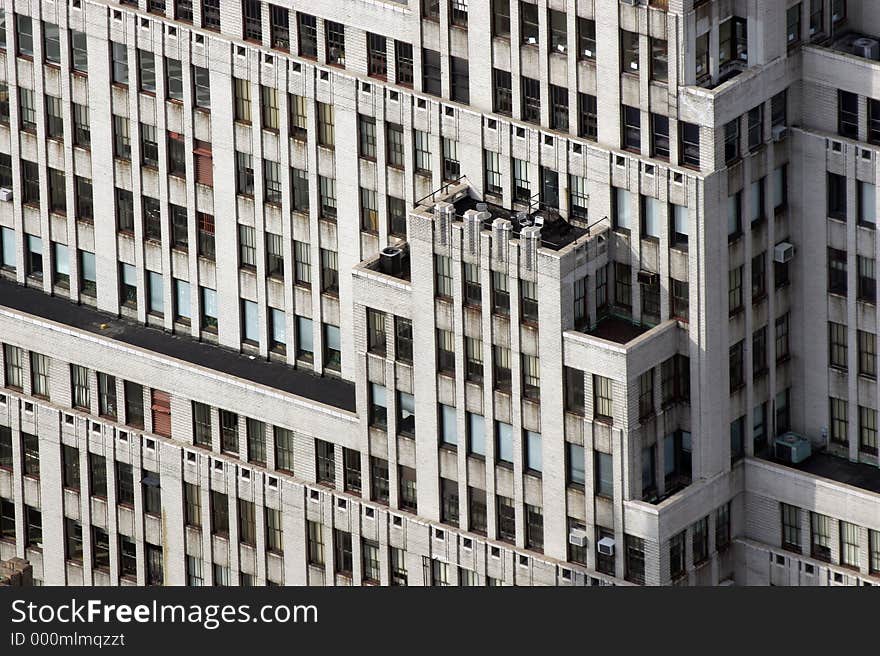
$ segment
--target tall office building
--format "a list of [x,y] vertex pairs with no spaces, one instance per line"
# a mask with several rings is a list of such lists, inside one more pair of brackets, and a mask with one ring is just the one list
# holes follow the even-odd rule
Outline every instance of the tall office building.
[[877,431],[876,209],[880,122],[880,14],[871,0],[538,0],[276,0],[38,0],[4,4],[0,36],[0,558],[27,557],[42,584],[336,585],[876,584],[880,582],[880,479]]

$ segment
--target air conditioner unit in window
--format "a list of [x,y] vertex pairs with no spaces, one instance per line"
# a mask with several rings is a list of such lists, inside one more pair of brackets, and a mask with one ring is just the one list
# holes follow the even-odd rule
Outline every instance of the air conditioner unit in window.
[[772,140],[775,142],[779,142],[785,139],[788,135],[788,128],[783,125],[776,125],[772,127]]
[[640,270],[637,275],[637,279],[639,284],[648,285],[656,284],[659,280],[659,275],[660,274],[644,270]]
[[615,552],[615,542],[613,538],[605,537],[600,539],[597,543],[598,553],[604,556],[613,556]]
[[794,246],[788,242],[780,242],[774,246],[774,262],[781,263],[787,263],[793,259],[794,253]]
[[622,4],[624,4],[632,6],[637,6],[640,4],[640,0],[621,0]]
[[582,529],[572,529],[569,534],[568,539],[569,543],[575,546],[582,547],[587,547],[587,534],[586,530]]
[[0,188],[0,201],[11,201],[13,196],[12,190],[8,188]]

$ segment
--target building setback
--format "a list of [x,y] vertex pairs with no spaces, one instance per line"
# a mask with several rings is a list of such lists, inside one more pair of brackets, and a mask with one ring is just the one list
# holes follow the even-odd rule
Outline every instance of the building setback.
[[43,1],[0,9],[0,559],[29,560],[36,585],[172,585],[880,585],[880,479],[877,432],[876,191],[880,129],[880,16],[871,0],[814,0],[749,3],[730,0],[360,0],[328,2],[237,0]]

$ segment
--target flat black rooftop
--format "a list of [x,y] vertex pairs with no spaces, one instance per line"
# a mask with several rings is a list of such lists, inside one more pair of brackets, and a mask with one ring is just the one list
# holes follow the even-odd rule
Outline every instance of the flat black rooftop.
[[198,341],[188,336],[173,335],[163,330],[150,327],[56,297],[50,296],[38,290],[22,286],[0,278],[0,305],[18,311],[92,333],[133,346],[229,375],[351,412],[356,411],[354,383],[295,369],[285,364],[256,357],[252,359],[227,348]]
[[[554,250],[558,250],[568,245],[587,233],[586,229],[572,224],[548,208],[541,207],[525,213],[529,219],[527,225],[533,225],[536,218],[543,217],[544,221],[541,231],[541,238],[542,246]],[[486,210],[491,214],[491,218],[483,222],[484,229],[491,229],[494,219],[502,218],[512,221],[513,236],[519,237],[521,229],[526,226],[521,224],[518,216],[519,212],[490,202],[485,202]],[[463,216],[467,210],[477,210],[477,204],[483,202],[464,194],[463,197],[454,202],[455,212],[458,216]]]
[[587,332],[587,334],[609,341],[621,344],[627,343],[648,331],[650,327],[639,324],[635,324],[631,320],[613,315],[609,315],[599,320],[596,326]]
[[825,452],[815,452],[802,463],[794,464],[782,462],[774,458],[765,457],[766,460],[807,473],[872,492],[880,494],[880,468],[868,464],[849,461],[845,458],[832,455]]

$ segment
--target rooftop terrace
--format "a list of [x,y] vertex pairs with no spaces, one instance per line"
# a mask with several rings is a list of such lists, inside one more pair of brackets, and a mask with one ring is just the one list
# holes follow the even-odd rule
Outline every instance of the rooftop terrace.
[[0,306],[104,337],[175,359],[279,390],[306,399],[352,412],[356,411],[354,384],[340,379],[322,376],[293,368],[285,364],[247,356],[227,348],[198,341],[188,336],[174,335],[163,330],[146,326],[56,297],[49,296],[38,290],[25,287],[0,278]]

